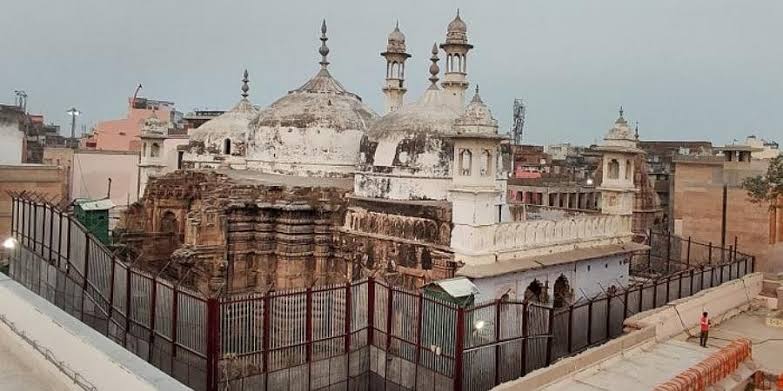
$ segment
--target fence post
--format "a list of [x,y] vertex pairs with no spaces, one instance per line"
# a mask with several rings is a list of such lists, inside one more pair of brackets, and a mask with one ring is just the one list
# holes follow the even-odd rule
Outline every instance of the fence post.
[[593,345],[592,344],[592,335],[593,313],[593,302],[594,302],[591,298],[588,304],[588,320],[587,341],[587,346]]
[[367,281],[368,297],[368,344],[373,346],[374,342],[374,332],[375,324],[374,320],[375,310],[375,281],[373,277],[369,277]]
[[[463,369],[464,336],[464,308],[460,306],[457,308],[456,331],[455,351],[454,386],[454,391],[462,391]],[[387,330],[387,336],[390,335],[388,328]],[[392,314],[388,313],[389,317]],[[390,299],[389,303],[391,303]]]
[[669,230],[667,237],[667,248],[666,255],[667,259],[666,268],[666,273],[668,274],[670,273],[671,261],[671,233]]
[[421,352],[421,341],[423,320],[424,302],[422,293],[418,293],[418,313],[416,329],[416,342],[415,365],[415,373],[414,384],[417,384],[418,374]]
[[112,320],[114,302],[115,280],[116,259],[112,257],[111,260],[110,278],[109,285],[109,298],[107,316],[108,319],[107,324],[107,336],[109,336],[109,328],[111,324]]
[[127,349],[127,337],[130,331],[129,329],[130,325],[131,309],[131,293],[132,291],[131,287],[132,283],[131,274],[131,267],[129,263],[126,267],[126,282],[125,289],[126,287],[125,308],[125,327],[123,335],[123,347]]
[[175,282],[172,289],[172,314],[171,337],[172,343],[171,350],[172,352],[170,360],[170,370],[173,375],[174,371],[175,359],[177,356],[177,343],[178,313],[178,284]]
[[[263,357],[262,370],[264,374],[264,390],[268,390],[269,370],[270,345],[271,317],[272,312],[271,309],[271,295],[268,291],[263,298],[263,316],[262,323],[263,331],[262,335]],[[308,388],[309,386],[309,379],[308,381]]]
[[554,325],[555,311],[554,307],[552,308],[547,308],[549,312],[548,317],[548,329],[547,333],[548,335],[547,339],[546,352],[546,365],[549,366],[552,362],[553,347],[554,337]]
[[50,264],[52,263],[53,243],[53,226],[54,214],[54,210],[50,205],[49,208],[49,246],[48,263]]
[[148,359],[147,361],[151,363],[153,356],[153,350],[155,337],[156,317],[157,278],[153,277],[152,282],[150,304],[150,334],[149,338]]
[[708,244],[708,264],[711,265],[712,265],[712,244],[711,240]]
[[639,287],[639,299],[638,312],[636,313],[641,313],[643,309],[643,300],[644,284],[642,283]]
[[344,348],[346,355],[346,359],[347,363],[346,368],[346,374],[347,384],[350,384],[350,374],[351,342],[352,304],[352,286],[350,281],[346,283],[345,291],[346,297],[346,304],[345,311],[346,315],[345,320],[345,333]]
[[89,234],[85,233],[85,241],[84,272],[82,286],[81,301],[80,316],[80,320],[84,321],[84,306],[87,289],[88,282],[89,266],[90,242],[90,238]]
[[648,229],[648,245],[649,247],[647,251],[648,259],[648,272],[652,273],[652,266],[651,253],[653,238],[653,233],[652,229]]
[[392,331],[393,301],[393,296],[394,290],[390,285],[387,289],[387,300],[386,323],[386,343],[385,350],[388,356],[390,349]]
[[692,241],[691,236],[688,236],[687,247],[686,263],[686,267],[689,268],[690,266],[690,261],[691,247]]
[[607,312],[606,319],[606,340],[612,339],[611,338],[611,301],[612,297],[611,295],[607,295],[606,300],[607,300],[607,304],[606,311]]
[[658,296],[658,280],[654,280],[653,283],[654,292],[653,297],[653,305],[652,309],[657,308]]
[[568,337],[567,342],[568,348],[568,352],[570,355],[573,351],[572,347],[573,335],[573,313],[574,307],[572,303],[569,307],[568,322]]
[[313,339],[312,332],[312,288],[308,287],[306,291],[306,314],[305,318],[306,320],[305,328],[306,338],[306,361],[308,364],[308,372],[312,358],[312,343]]
[[671,276],[668,276],[666,280],[666,294],[665,299],[663,304],[665,304],[669,302],[670,300],[670,292],[671,280]]
[[694,269],[690,269],[690,286],[689,295],[693,295],[694,294],[693,289],[694,291],[694,280],[695,276]]
[[625,320],[628,316],[629,304],[628,306],[629,296],[629,290],[625,288],[624,292],[624,296],[623,305],[624,309],[623,314],[623,320]]
[[752,256],[751,257],[751,272],[755,272],[755,264],[756,256],[754,255]]
[[219,375],[218,371],[219,349],[219,338],[220,334],[219,329],[219,304],[217,298],[211,297],[207,299],[207,352],[206,356],[207,366],[206,376],[207,380],[207,391],[217,391],[218,387]]
[[501,325],[500,326],[501,319],[500,312],[501,314],[502,299],[497,299],[495,306],[495,374],[494,385],[500,384],[500,372],[501,348],[499,343],[500,339]]
[[523,302],[522,330],[522,352],[521,356],[522,360],[521,365],[521,377],[527,374],[526,370],[527,356],[528,337],[529,337],[528,323],[529,309],[528,301],[527,300]]

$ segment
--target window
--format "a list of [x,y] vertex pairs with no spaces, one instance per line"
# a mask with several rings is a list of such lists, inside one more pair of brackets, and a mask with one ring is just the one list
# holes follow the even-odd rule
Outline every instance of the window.
[[230,155],[231,153],[231,140],[227,138],[227,139],[224,140],[223,149],[223,153],[226,155]]
[[619,179],[619,163],[616,159],[612,159],[608,164],[608,178],[611,179]]
[[182,169],[182,164],[184,155],[184,151],[178,151],[177,160],[177,169]]
[[626,160],[625,171],[625,178],[626,180],[630,180],[632,177],[632,170],[633,172],[632,164],[630,160]]
[[472,158],[472,154],[470,150],[466,149],[462,149],[459,154],[459,171],[460,175],[467,176],[471,175]]
[[159,157],[160,155],[160,147],[158,143],[153,143],[150,149],[150,156],[153,157]]
[[488,150],[484,150],[482,154],[481,167],[480,172],[481,176],[490,176],[492,173],[492,153]]

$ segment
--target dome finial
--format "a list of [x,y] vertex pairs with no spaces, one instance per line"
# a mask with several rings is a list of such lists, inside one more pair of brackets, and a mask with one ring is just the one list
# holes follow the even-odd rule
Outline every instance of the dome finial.
[[624,110],[622,105],[620,105],[619,110],[619,117],[622,118],[623,118]]
[[432,63],[429,69],[431,76],[429,79],[432,83],[429,89],[437,89],[437,83],[439,79],[438,74],[440,70],[437,64],[439,60],[438,55],[438,50],[437,43],[434,43],[432,49],[432,55],[431,59],[430,59]]
[[483,103],[483,102],[479,94],[479,86],[477,82],[475,89],[475,92],[471,102],[476,103]]
[[635,123],[635,138],[638,142],[639,138],[639,123],[637,120]]
[[242,80],[243,84],[241,88],[242,92],[241,96],[244,100],[248,97],[249,85],[248,87],[249,80],[248,76],[249,76],[247,69],[245,69],[243,74],[243,78]]
[[322,34],[320,38],[322,42],[321,48],[320,46],[319,51],[323,59],[319,63],[323,69],[327,69],[325,68],[330,64],[327,60],[327,56],[329,53],[329,49],[326,43],[328,41],[328,37],[326,36],[327,28],[326,23],[324,18],[322,21],[321,32]]

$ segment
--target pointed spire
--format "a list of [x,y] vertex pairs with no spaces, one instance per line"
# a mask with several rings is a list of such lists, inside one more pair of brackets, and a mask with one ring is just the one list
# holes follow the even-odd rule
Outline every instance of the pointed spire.
[[635,123],[635,138],[638,142],[639,138],[639,123],[637,120]]
[[437,43],[434,43],[432,49],[432,55],[431,59],[430,59],[432,63],[429,69],[431,76],[429,79],[432,83],[429,89],[437,89],[437,83],[439,79],[438,74],[440,70],[437,64],[439,60],[438,55],[438,50]]
[[480,85],[476,84],[475,91],[474,95],[471,101],[473,103],[483,103],[483,102],[479,94],[479,86]]
[[396,20],[395,31],[400,31],[399,28],[399,19]]
[[248,75],[249,76],[247,69],[245,69],[243,74],[243,78],[242,80],[243,84],[241,88],[242,92],[242,94],[241,95],[243,99],[247,99],[248,95],[249,87],[248,85],[249,81]]
[[321,29],[322,34],[320,39],[322,43],[321,48],[320,46],[319,51],[320,55],[321,53],[322,59],[319,64],[321,65],[322,69],[326,69],[329,64],[327,60],[327,56],[329,53],[329,49],[326,43],[328,39],[326,35],[327,29],[325,19],[323,19]]

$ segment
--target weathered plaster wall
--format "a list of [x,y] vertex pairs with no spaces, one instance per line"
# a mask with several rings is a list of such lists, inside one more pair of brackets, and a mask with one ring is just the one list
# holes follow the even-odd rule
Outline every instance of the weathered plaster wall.
[[631,216],[584,215],[555,221],[540,220],[511,222],[482,226],[456,225],[452,232],[451,245],[455,252],[456,260],[470,264],[488,263],[510,259],[520,256],[528,256],[570,250],[598,245],[620,243],[630,240],[631,234]]
[[73,181],[71,198],[89,198],[96,199],[106,197],[108,186],[108,179],[112,178],[111,193],[111,199],[115,205],[124,206],[134,202],[138,199],[137,190],[139,175],[138,165],[139,159],[139,153],[130,151],[120,151],[78,150],[73,156]]
[[24,147],[24,132],[20,130],[19,125],[16,121],[7,120],[1,117],[0,118],[0,164],[7,165],[22,163],[22,159]]
[[609,290],[613,286],[618,288],[629,285],[629,255],[613,255],[605,257],[546,267],[492,277],[471,280],[479,289],[480,293],[477,297],[477,302],[487,301],[500,298],[503,294],[508,294],[510,299],[523,300],[525,289],[536,279],[547,288],[548,296],[551,301],[553,297],[554,284],[558,277],[563,276],[568,280],[570,287],[573,291],[574,300],[594,297]]

